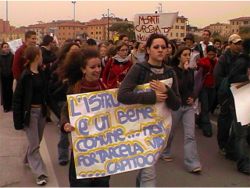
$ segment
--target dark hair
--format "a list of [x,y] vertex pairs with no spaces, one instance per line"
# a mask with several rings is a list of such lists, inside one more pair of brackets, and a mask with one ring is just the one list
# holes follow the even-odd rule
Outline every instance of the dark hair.
[[244,53],[249,54],[250,52],[250,38],[246,38],[243,42],[242,45]]
[[106,47],[107,49],[107,45],[108,46],[106,42],[102,42],[98,44],[98,49],[100,49],[102,47]]
[[148,48],[150,48],[153,42],[153,40],[160,38],[164,40],[166,44],[167,47],[168,43],[168,40],[164,35],[156,33],[152,33],[154,34],[151,34],[147,40],[145,47]]
[[128,46],[127,47],[129,46],[125,43],[121,41],[117,42],[117,44],[115,45],[115,49],[116,53],[124,46]]
[[[164,35],[156,33],[154,33],[150,35],[146,42],[145,47],[146,48],[150,48],[154,40],[159,38],[164,40],[166,44],[167,47],[168,45],[168,40]],[[147,52],[146,51],[145,58],[148,59],[149,59],[149,56]]]
[[62,72],[61,79],[68,79],[70,85],[73,85],[78,81],[82,79],[83,75],[81,68],[85,68],[89,59],[94,58],[100,58],[99,53],[97,50],[86,48],[87,49],[82,49],[76,50],[70,53],[66,58],[62,67]]
[[108,48],[107,55],[109,58],[115,56],[116,54],[116,47],[114,46],[110,46],[112,47]]
[[133,39],[129,42],[135,43],[136,41],[137,40]]
[[45,35],[43,38],[42,44],[40,45],[47,46],[52,42],[54,41],[52,40],[54,40],[52,36],[48,35]]
[[210,37],[211,35],[211,31],[207,29],[204,29],[203,32],[208,32],[209,34]]
[[29,46],[25,49],[24,53],[24,57],[26,61],[24,65],[25,67],[29,67],[32,62],[34,61],[38,54],[39,56],[40,52],[40,48],[36,46]]
[[80,48],[79,44],[75,42],[66,42],[62,47],[59,52],[58,58],[58,62],[61,63],[62,63],[62,62],[65,58],[71,47],[74,46],[74,45],[79,47]]
[[6,43],[9,47],[9,44],[6,42],[3,42],[1,45],[1,50]]
[[135,49],[138,49],[140,44],[140,42],[136,41],[135,44]]
[[91,38],[86,41],[88,45],[93,46],[97,45],[96,41],[93,39]]
[[214,43],[218,42],[222,43],[220,39],[214,39]]
[[186,46],[181,46],[183,47],[179,47],[172,60],[171,63],[172,66],[178,66],[180,62],[179,57],[180,59],[180,57],[183,52],[183,51],[188,50],[191,52],[191,49],[190,48]]
[[125,34],[121,34],[119,37],[119,40],[123,40],[124,37],[129,37]]
[[112,40],[108,40],[109,45],[110,44],[114,44],[114,41]]
[[36,35],[36,32],[34,31],[28,30],[30,31],[25,32],[25,39],[27,39],[31,37],[32,35]]
[[217,52],[216,48],[212,45],[208,45],[207,48],[207,53],[211,51],[215,52],[216,53]]
[[175,55],[177,49],[176,45],[174,41],[171,40],[167,42],[171,45],[172,49],[172,55],[171,53],[172,56]]

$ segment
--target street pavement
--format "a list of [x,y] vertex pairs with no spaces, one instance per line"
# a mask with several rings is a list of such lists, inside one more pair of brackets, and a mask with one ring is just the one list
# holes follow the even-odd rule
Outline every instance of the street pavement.
[[[162,187],[219,187],[223,186],[228,187],[250,187],[250,176],[242,174],[237,171],[235,162],[225,159],[225,157],[219,154],[216,139],[216,130],[214,117],[213,116],[214,134],[212,138],[203,137],[201,130],[196,129],[196,135],[199,153],[202,165],[202,173],[199,175],[192,174],[186,171],[183,164],[183,130],[181,126],[177,128],[172,148],[172,151],[174,159],[172,162],[167,162],[159,160],[156,166],[157,172],[157,186]],[[29,168],[22,163],[22,162],[27,145],[27,140],[23,131],[18,131],[14,130],[12,118],[12,112],[7,113],[3,113],[1,108],[0,113],[0,125],[1,129],[0,134],[0,187],[36,187],[35,179]],[[59,166],[57,158],[57,145],[59,137],[59,130],[54,121],[53,123],[48,123],[45,129],[44,138],[41,144],[40,150],[48,171],[49,181],[46,187],[68,187],[68,166]],[[115,175],[111,177],[111,187],[134,187],[135,183],[136,171]]]

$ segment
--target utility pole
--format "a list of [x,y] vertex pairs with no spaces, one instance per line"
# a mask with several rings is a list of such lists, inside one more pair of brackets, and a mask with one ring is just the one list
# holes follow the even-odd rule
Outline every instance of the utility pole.
[[109,41],[110,34],[109,36],[110,31],[109,33],[110,29],[110,16],[111,18],[116,16],[112,13],[111,14],[109,8],[107,14],[103,14],[103,17],[107,17],[108,25],[107,25],[108,39]]
[[76,1],[72,1],[73,5],[73,22],[74,20],[73,29],[74,31],[73,36],[74,40],[76,37],[75,24],[75,7]]
[[8,0],[6,0],[6,20],[4,26],[4,32],[7,32],[8,18]]
[[159,8],[158,6],[159,13],[162,13],[162,3],[159,3]]

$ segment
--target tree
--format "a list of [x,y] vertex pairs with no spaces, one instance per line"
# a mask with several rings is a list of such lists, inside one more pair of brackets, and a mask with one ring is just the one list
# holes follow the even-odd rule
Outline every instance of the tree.
[[244,27],[240,27],[239,31],[239,35],[240,34],[250,33],[250,26],[246,26]]
[[110,28],[109,27],[110,31],[115,31],[119,33],[120,34],[126,34],[130,40],[136,39],[135,38],[134,25],[130,23],[126,22],[116,22],[118,23],[113,23],[111,27]]
[[222,41],[223,43],[223,41],[227,41],[228,37],[229,36],[222,36],[220,32],[212,32],[214,33],[210,36],[214,39],[218,39]]
[[244,39],[246,38],[250,38],[250,26],[243,26],[245,27],[240,27],[239,31],[239,35]]

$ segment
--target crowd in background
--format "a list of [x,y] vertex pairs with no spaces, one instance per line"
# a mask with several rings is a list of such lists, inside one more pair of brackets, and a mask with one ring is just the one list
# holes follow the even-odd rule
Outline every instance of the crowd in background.
[[[46,168],[39,151],[39,146],[42,139],[46,122],[51,121],[50,114],[54,113],[59,120],[57,123],[61,130],[57,146],[58,154],[58,164],[63,165],[69,164],[69,180],[71,186],[109,186],[109,176],[101,178],[93,178],[80,180],[76,179],[73,153],[68,151],[70,143],[68,134],[75,129],[70,124],[67,110],[66,95],[71,94],[89,92],[115,88],[119,88],[118,101],[127,104],[152,104],[165,101],[168,108],[172,110],[173,125],[169,137],[169,141],[160,158],[167,162],[174,161],[171,148],[176,128],[180,123],[184,130],[184,164],[188,171],[196,174],[202,172],[202,165],[199,158],[195,136],[196,127],[200,128],[206,137],[212,137],[215,128],[217,128],[217,139],[219,152],[227,158],[236,161],[238,171],[250,175],[250,130],[247,125],[242,125],[237,120],[233,96],[230,90],[230,85],[234,83],[249,84],[250,76],[250,39],[242,39],[238,34],[232,34],[226,42],[218,39],[212,39],[210,30],[203,30],[202,41],[195,41],[194,34],[188,33],[183,42],[178,44],[174,41],[169,41],[165,36],[158,34],[152,34],[145,43],[131,40],[125,35],[121,34],[118,41],[105,41],[97,44],[95,40],[91,38],[85,41],[78,39],[67,39],[62,46],[58,47],[52,36],[48,35],[44,36],[42,43],[37,46],[37,37],[35,31],[26,31],[24,44],[12,55],[8,42],[1,43],[0,65],[1,87],[1,103],[5,113],[13,111],[13,117],[14,125],[17,130],[25,130],[29,145],[23,162],[29,166],[36,177],[36,184],[41,185],[47,184],[48,178]],[[156,175],[154,167],[140,170],[137,177],[137,186],[156,186]],[[152,91],[148,93],[137,94],[133,91],[136,85],[150,82]],[[167,78],[173,78],[174,82],[171,89],[158,81]],[[213,127],[210,120],[213,112],[218,108],[217,126]]]

